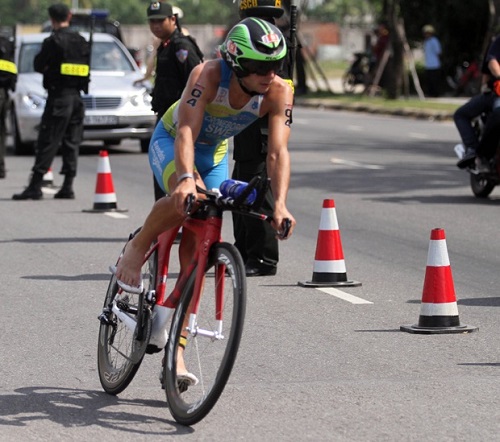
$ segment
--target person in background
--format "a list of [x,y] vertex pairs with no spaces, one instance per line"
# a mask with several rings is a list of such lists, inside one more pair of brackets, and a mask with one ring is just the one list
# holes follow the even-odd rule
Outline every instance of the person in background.
[[43,86],[48,90],[48,97],[42,117],[36,148],[35,164],[32,169],[33,173],[28,186],[22,193],[12,195],[14,200],[40,200],[43,196],[41,188],[44,174],[48,171],[59,148],[62,154],[62,169],[60,173],[65,176],[61,189],[53,196],[57,199],[74,199],[73,182],[76,175],[79,149],[83,133],[83,122],[85,110],[80,91],[88,89],[90,65],[89,67],[90,48],[89,43],[78,33],[69,28],[71,13],[66,4],[54,4],[49,7],[48,11],[53,30],[52,34],[44,40],[40,52],[35,56],[34,63],[35,71],[43,74]]
[[[484,85],[482,93],[472,98],[455,112],[454,120],[463,142],[465,150],[464,156],[458,161],[457,166],[462,169],[473,166],[480,172],[487,172],[490,168],[490,160],[494,157],[500,136],[500,36],[497,36],[490,45],[483,60],[481,68]],[[484,113],[488,115],[480,141],[472,125],[472,120]]]
[[6,177],[5,157],[6,153],[6,117],[9,98],[8,93],[9,89],[14,91],[17,77],[17,68],[14,62],[14,42],[4,36],[0,36],[0,180]]
[[[271,276],[276,274],[279,257],[279,248],[275,230],[268,224],[256,219],[239,214],[233,213],[233,222],[235,245],[243,259],[247,276]],[[261,176],[264,180],[268,177],[266,164],[268,137],[268,120],[267,116],[256,121],[240,133],[234,137],[234,143],[233,158],[235,162],[232,175],[232,179],[248,182],[256,176]],[[241,19],[248,17],[256,17],[275,24],[275,20],[283,16],[285,10],[280,7],[281,0],[257,0],[253,2],[243,1],[239,1],[239,14]],[[272,215],[274,200],[270,188],[267,193],[261,209],[265,214]],[[288,63],[285,63],[283,70],[277,73],[284,79],[289,79]]]
[[435,28],[431,25],[425,25],[422,29],[424,40],[423,47],[425,60],[424,63],[427,94],[430,97],[437,97],[440,95],[441,77],[441,58],[442,50],[440,42],[435,35]]
[[[193,38],[180,32],[178,24],[178,16],[174,14],[174,8],[170,4],[156,1],[151,3],[147,9],[147,16],[151,32],[160,40],[156,53],[155,76],[152,94],[152,109],[157,114],[158,122],[169,107],[179,99],[186,84],[191,71],[197,65],[203,61],[203,55]],[[154,179],[154,192],[155,200],[162,198],[165,194]],[[148,80],[147,75],[138,82]]]

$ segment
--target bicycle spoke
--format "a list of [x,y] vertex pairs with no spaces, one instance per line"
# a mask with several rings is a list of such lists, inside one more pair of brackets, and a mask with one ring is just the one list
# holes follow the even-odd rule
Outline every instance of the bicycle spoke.
[[[167,362],[164,374],[167,386],[166,394],[172,415],[179,422],[190,425],[202,419],[215,404],[224,388],[233,366],[241,336],[245,309],[246,289],[243,264],[237,251],[230,244],[220,244],[216,246],[212,265],[206,273],[197,316],[191,316],[188,327],[185,320],[191,299],[194,282],[192,277],[187,285],[173,319],[167,350]],[[185,367],[198,381],[196,385],[191,385],[185,390],[179,387],[176,378],[176,370],[169,371],[167,367],[178,367],[177,363],[178,347],[181,334],[185,336],[187,331],[187,343],[182,353]],[[216,277],[214,270],[216,265],[222,268],[228,263],[228,273],[222,272],[222,277]],[[223,318],[223,327],[221,333],[221,318]]]

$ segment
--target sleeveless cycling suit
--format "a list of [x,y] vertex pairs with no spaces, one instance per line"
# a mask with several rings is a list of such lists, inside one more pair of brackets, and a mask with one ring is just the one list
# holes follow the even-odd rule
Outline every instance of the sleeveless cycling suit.
[[[220,60],[221,78],[215,99],[207,105],[204,114],[202,126],[198,137],[195,142],[195,168],[202,178],[207,188],[218,188],[221,182],[228,178],[228,139],[239,133],[253,122],[258,119],[263,95],[257,95],[252,97],[242,109],[233,109],[229,103],[229,87],[232,71],[223,60]],[[168,192],[168,180],[175,171],[174,154],[174,144],[178,122],[178,107],[179,101],[176,101],[167,111],[157,125],[150,142],[149,155],[150,165],[157,181],[164,190]]]

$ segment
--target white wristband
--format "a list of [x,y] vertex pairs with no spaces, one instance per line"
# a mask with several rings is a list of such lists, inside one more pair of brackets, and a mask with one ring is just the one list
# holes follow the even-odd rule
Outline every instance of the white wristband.
[[189,178],[194,180],[194,175],[191,173],[183,173],[185,174],[181,174],[177,179],[177,183],[179,183],[183,180]]

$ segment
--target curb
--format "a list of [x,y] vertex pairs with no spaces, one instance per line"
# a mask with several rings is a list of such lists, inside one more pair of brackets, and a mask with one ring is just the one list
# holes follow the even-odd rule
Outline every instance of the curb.
[[321,109],[339,110],[343,110],[355,112],[363,112],[384,115],[388,115],[419,119],[441,121],[446,121],[453,120],[453,112],[447,111],[442,111],[426,109],[417,109],[401,107],[401,108],[388,109],[381,106],[374,105],[363,103],[345,103],[329,99],[311,99],[296,97],[295,104],[297,106]]

